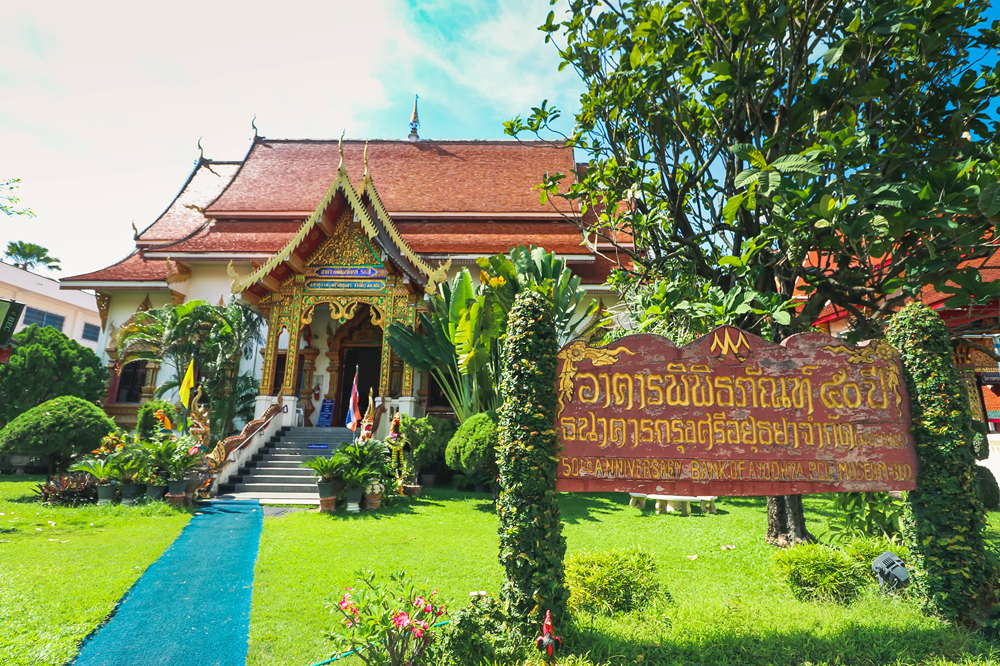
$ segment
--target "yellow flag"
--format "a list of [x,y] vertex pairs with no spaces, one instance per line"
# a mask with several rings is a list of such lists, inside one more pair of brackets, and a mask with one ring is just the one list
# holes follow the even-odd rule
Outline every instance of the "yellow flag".
[[189,407],[190,392],[194,385],[194,369],[193,358],[190,363],[179,390],[180,395],[180,399],[185,408]]

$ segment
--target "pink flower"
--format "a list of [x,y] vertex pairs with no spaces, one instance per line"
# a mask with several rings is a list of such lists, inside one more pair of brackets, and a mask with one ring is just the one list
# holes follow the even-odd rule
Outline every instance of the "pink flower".
[[198,445],[195,445],[190,448],[188,452],[189,455],[196,455],[200,450]]
[[428,629],[428,624],[424,621],[413,621],[411,626],[414,637],[421,638],[426,630]]
[[444,614],[446,613],[446,609],[447,608],[443,607],[436,611],[435,615],[439,617]]
[[396,613],[393,617],[392,622],[396,628],[404,628],[411,624],[411,620],[410,615],[401,611]]

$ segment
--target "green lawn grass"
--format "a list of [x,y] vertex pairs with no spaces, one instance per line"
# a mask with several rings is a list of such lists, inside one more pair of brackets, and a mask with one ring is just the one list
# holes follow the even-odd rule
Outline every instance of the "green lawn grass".
[[68,508],[44,506],[33,500],[32,488],[45,478],[0,476],[0,663],[4,666],[61,666],[74,656],[81,641],[106,618],[118,601],[144,571],[173,541],[190,518],[190,512],[176,510],[160,502],[134,507],[119,506]]
[[[564,663],[639,663],[662,664],[1000,664],[1000,652],[963,629],[923,616],[913,601],[882,596],[874,588],[850,606],[797,601],[783,583],[776,579],[769,559],[774,549],[763,542],[767,515],[762,497],[722,500],[718,515],[664,516],[628,507],[626,495],[573,494],[560,496],[569,553],[638,544],[656,553],[663,585],[671,594],[644,612],[616,618],[580,616],[573,625],[557,624],[557,633],[567,638],[567,651],[580,655]],[[472,590],[498,591],[502,576],[496,557],[496,521],[488,496],[434,489],[415,502],[366,515],[300,513],[266,519],[255,576],[248,665],[306,666],[330,657],[330,647],[323,634],[335,620],[322,602],[355,581],[354,570],[367,567],[381,573],[404,570],[462,606]],[[806,498],[809,528],[821,535],[834,514],[827,497]]]

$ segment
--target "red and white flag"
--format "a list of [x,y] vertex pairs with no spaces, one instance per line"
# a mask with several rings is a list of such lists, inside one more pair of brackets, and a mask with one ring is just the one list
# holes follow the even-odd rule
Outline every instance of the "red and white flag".
[[356,368],[356,373],[353,384],[351,394],[348,411],[346,426],[354,432],[357,428],[361,419],[361,414],[359,405],[358,386],[358,371]]

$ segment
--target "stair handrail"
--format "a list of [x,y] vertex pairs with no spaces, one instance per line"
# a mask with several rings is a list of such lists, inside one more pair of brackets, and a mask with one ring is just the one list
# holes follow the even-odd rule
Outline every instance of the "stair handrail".
[[[273,419],[280,414],[284,414],[288,412],[288,406],[284,405],[278,410],[274,405],[267,410],[276,409],[271,415],[265,419],[261,419],[261,425],[251,433],[245,436],[240,444],[232,449],[227,457],[231,461],[234,455],[251,441],[253,437],[267,427]],[[247,423],[248,426],[255,422]],[[242,432],[240,437],[243,437]]]

